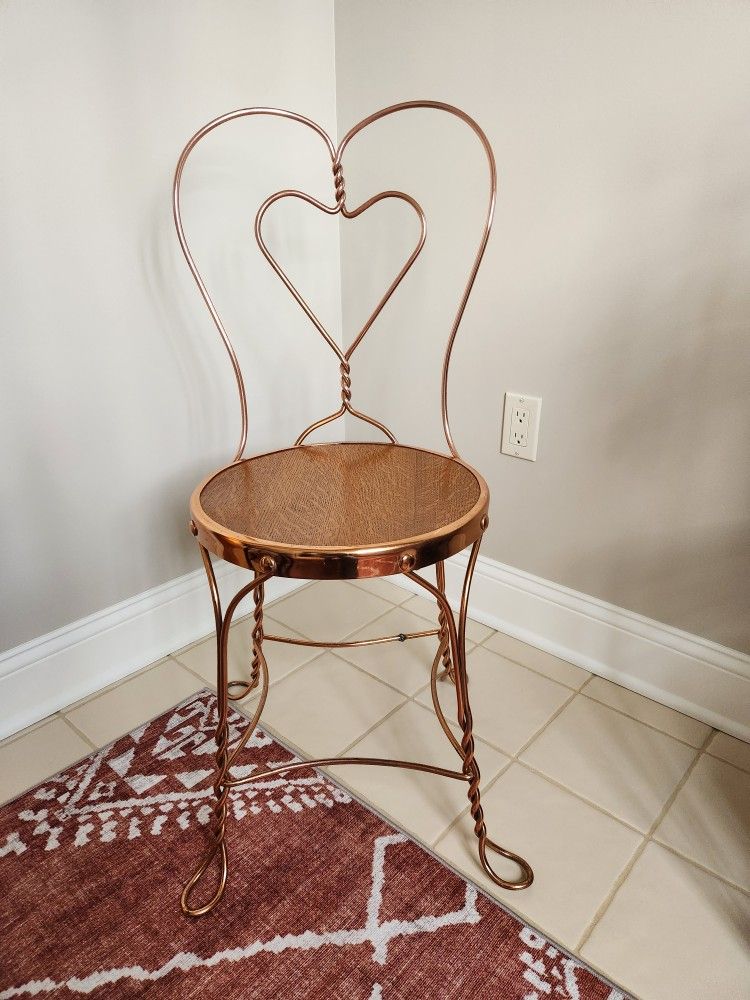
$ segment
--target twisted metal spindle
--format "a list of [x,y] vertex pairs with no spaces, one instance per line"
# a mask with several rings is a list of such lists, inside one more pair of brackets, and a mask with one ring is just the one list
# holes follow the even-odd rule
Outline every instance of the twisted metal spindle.
[[252,633],[252,648],[253,654],[249,687],[251,691],[258,686],[260,677],[263,635],[263,617],[264,585],[260,584],[254,592],[254,625]]
[[337,158],[332,164],[332,168],[334,179],[336,205],[339,207],[343,206],[345,201],[345,183],[343,173],[343,166],[341,160]]
[[348,361],[342,361],[340,365],[341,389],[341,397],[343,406],[348,408],[351,401],[351,388],[350,365]]
[[[459,617],[459,626],[457,631],[453,613],[443,591],[412,571],[406,574],[432,595],[444,616],[448,634],[456,684],[457,716],[462,733],[460,743],[460,754],[462,758],[462,770],[469,782],[468,795],[481,864],[492,881],[502,888],[513,890],[526,888],[533,883],[533,871],[530,865],[520,856],[489,839],[481,803],[480,784],[480,771],[475,755],[475,744],[473,732],[473,718],[469,702],[465,647],[465,632],[469,591],[481,540],[481,536],[472,546],[463,587]],[[504,879],[495,872],[487,857],[487,847],[517,864],[521,871],[521,876],[515,880]],[[486,528],[486,519],[482,527]]]
[[230,701],[238,701],[245,698],[250,692],[256,688],[259,682],[261,666],[260,662],[262,654],[264,585],[260,583],[253,593],[254,603],[254,626],[252,632],[251,642],[252,656],[250,678],[247,682],[240,680],[230,680],[227,684],[228,691],[227,696]]
[[[440,679],[448,679],[456,684],[455,676],[451,659],[449,637],[446,614],[439,605],[438,621],[439,627],[439,639],[442,650],[442,659],[443,669],[440,675]],[[436,564],[436,576],[438,589],[444,594],[445,592],[445,570],[443,561],[442,560]]]

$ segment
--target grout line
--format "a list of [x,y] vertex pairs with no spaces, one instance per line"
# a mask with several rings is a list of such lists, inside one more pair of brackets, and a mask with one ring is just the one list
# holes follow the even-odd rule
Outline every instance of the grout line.
[[97,699],[103,695],[109,693],[130,681],[173,658],[172,654],[168,654],[148,664],[110,684],[93,692],[89,695],[72,703],[65,706],[58,710],[60,714],[64,714],[82,707]]
[[[506,752],[500,750],[487,741],[484,737],[480,736],[475,733],[473,738],[488,749],[505,757],[512,757]],[[432,705],[426,705],[411,698],[407,700],[421,710],[427,712],[435,718],[436,718]],[[457,731],[454,735],[460,736],[461,730],[457,723],[447,720],[452,729]],[[438,721],[437,726],[438,732],[443,732]]]
[[336,754],[336,756],[345,756],[355,746],[382,724],[392,717],[397,712],[408,702],[405,697],[404,700],[389,711],[374,724],[370,727]]
[[[269,689],[273,686],[283,682],[295,674],[302,668],[311,664],[318,658],[328,653],[354,669],[369,679],[381,684],[396,693],[403,699],[410,699],[411,696],[394,685],[371,673],[359,665],[346,658],[342,651],[332,647],[319,647],[317,651],[311,656],[276,680],[270,680]],[[374,624],[392,611],[397,610],[399,606],[394,605],[381,612],[374,618],[346,634],[340,641],[344,641],[364,629]],[[205,684],[211,685],[215,692],[215,681],[208,680],[196,670],[181,661],[176,654],[170,654],[171,658],[176,660],[181,666],[199,679]],[[278,619],[273,620],[301,638],[311,638],[300,631]],[[248,699],[248,704],[254,700],[255,694]],[[294,593],[286,597],[293,597],[299,591]],[[206,638],[212,638],[211,634]],[[237,622],[232,625],[233,629]]]
[[[509,759],[507,763],[481,788],[481,794],[486,795],[504,773],[515,762],[531,771],[535,770],[519,760],[519,756],[547,727],[565,708],[576,696],[578,692],[572,690],[570,696],[553,714],[519,749],[516,753],[511,753],[492,743],[488,738],[475,733],[475,738],[484,743],[492,749],[500,752]],[[435,844],[455,826],[469,811],[468,805],[441,834],[433,844]],[[574,794],[576,798],[582,798],[554,781],[552,783],[569,793]],[[542,778],[548,777],[539,772],[535,772]],[[596,807],[601,811],[610,816],[604,809]]]
[[[514,763],[533,771],[528,765],[518,759],[518,755],[525,750],[528,746],[565,707],[575,696],[577,692],[573,691],[571,696],[529,740],[514,754],[502,749],[484,737],[475,732],[474,736],[476,740],[507,758],[507,762],[499,770],[481,789],[481,794],[485,796],[500,778]],[[468,804],[462,811],[449,825],[432,844],[435,844],[455,826],[469,813],[470,808]],[[564,786],[551,780],[551,784],[556,784],[564,791],[572,794],[577,798],[581,798]],[[417,702],[425,710],[434,712],[430,706],[426,706],[421,703]],[[611,818],[610,814],[598,806],[597,808]],[[540,777],[550,780],[540,772],[536,772]]]
[[[475,645],[487,648],[488,652],[507,660],[553,682],[575,691],[580,692],[596,675],[568,661],[549,653],[521,640],[516,640],[522,644],[546,654],[552,658],[583,672],[587,675],[580,684],[574,685],[550,676],[549,674],[527,664],[513,656],[506,653],[501,653],[486,647],[486,643],[496,634],[508,636],[510,638],[516,638],[499,629],[492,629],[489,635]],[[491,628],[485,625],[486,628]]]
[[44,718],[16,732],[9,735],[0,742],[0,750],[20,739],[33,734],[37,731],[45,727],[61,714],[61,710],[57,710]]
[[60,716],[63,722],[70,728],[95,751],[100,749],[86,734],[83,730],[80,729],[65,716],[61,712]]
[[[473,639],[467,634],[466,641],[472,643],[472,649],[481,646],[493,636],[497,630],[467,615],[467,626],[471,623],[489,631],[481,640]],[[423,595],[427,592],[423,594],[412,594],[410,598],[401,605],[398,606],[420,618],[433,624],[433,628],[439,625],[437,618],[432,619],[418,611],[406,606],[414,599],[418,599],[430,602],[430,598]],[[439,610],[435,601],[435,611]],[[456,627],[458,630],[458,623],[456,620]]]
[[[653,823],[646,832],[608,810],[595,801],[587,798],[519,757],[529,746],[554,720],[570,703],[579,692],[572,692],[571,696],[529,740],[514,755],[509,753],[483,736],[474,734],[477,739],[511,759],[481,789],[485,796],[514,762],[567,794],[573,797],[642,838],[642,843],[621,875],[623,881],[650,840],[682,859],[690,863],[735,889],[750,896],[749,890],[705,866],[674,848],[654,838],[654,834],[665,814],[686,782],[701,756],[706,754],[705,747],[709,744],[714,732],[708,734],[701,749],[685,743],[696,755],[694,759]],[[468,805],[441,833],[429,846],[434,846],[456,826],[462,821],[469,811]],[[432,707],[416,701],[417,705],[434,714]],[[590,933],[593,929],[593,922],[586,930]]]
[[579,955],[591,936],[596,926],[609,908],[614,899],[648,845],[650,839],[644,836],[604,899],[583,931],[574,948],[575,953]]
[[[750,767],[746,767],[742,765],[737,764],[734,762],[718,756],[714,753],[712,753],[706,748],[703,752],[705,756],[711,757],[711,759],[715,760],[734,768],[744,774],[750,774]],[[714,729],[714,733],[719,732]]]
[[[337,640],[333,640],[334,642],[345,641],[349,639],[357,633],[370,626],[378,621],[395,608],[389,607],[384,611],[380,612],[376,616],[346,633]],[[288,625],[279,619],[275,619],[304,638],[316,642],[321,641],[308,635],[300,630]],[[322,652],[331,651],[337,647],[333,646],[331,647],[319,647]]]
[[[489,736],[479,733],[474,727],[474,735],[493,749],[513,759],[517,759],[546,729],[565,709],[577,697],[578,691],[568,689],[569,695],[566,699],[542,724],[538,729],[534,730],[531,736],[516,751],[512,751],[495,742]],[[446,715],[450,722],[457,726],[456,720]],[[425,689],[423,688],[417,693],[421,694]],[[432,706],[425,706],[432,710]],[[423,704],[421,701],[416,703]]]
[[[350,667],[368,679],[387,688],[397,694],[404,700],[408,700],[410,696],[393,685],[368,672],[357,664],[351,662],[330,649],[321,648],[319,652],[310,659],[305,661],[291,670],[282,677],[269,683],[269,687],[283,683],[289,678],[303,668],[311,665],[318,659],[327,654],[332,656],[341,662],[342,664]],[[205,678],[202,678],[205,684]]]
[[[202,683],[208,687],[215,693],[216,691],[216,685],[215,680],[208,680],[196,670],[179,660],[174,654],[170,657],[176,661],[180,666],[202,682]],[[237,704],[233,702],[232,704]]]
[[[595,801],[587,798],[571,788],[525,761],[519,757],[564,710],[580,692],[572,691],[571,696],[521,747],[516,753],[510,753],[484,736],[475,733],[476,738],[490,747],[510,758],[508,764],[481,789],[484,796],[499,779],[512,763],[516,763],[530,772],[597,811],[643,838],[650,835],[626,820],[608,810]],[[441,837],[451,829],[461,817],[457,817],[443,833]],[[432,712],[431,706],[426,706],[420,702],[415,703]],[[699,756],[701,751],[694,747],[689,747]],[[671,797],[666,805],[671,804]],[[462,815],[468,812],[468,807]],[[695,765],[691,764],[690,769]]]
[[411,700],[411,696],[387,681],[383,680],[380,676],[372,674],[360,665],[349,660],[337,652],[330,651],[332,655],[343,662],[347,665],[355,669],[370,679],[379,683],[398,694],[404,699]]
[[[363,591],[381,599],[387,601],[393,605],[393,608],[397,608],[403,605],[404,601],[398,604],[388,597],[384,597],[380,594],[371,593],[368,589],[360,584],[365,582],[366,578],[359,578],[356,580],[345,580],[344,582],[352,586],[357,590],[361,592]],[[389,583],[388,577],[378,577],[374,579],[379,579]],[[392,586],[397,586],[396,584],[392,584]]]
[[[272,686],[280,683],[324,654],[327,650],[321,649],[315,652],[307,659],[292,668],[281,677],[272,680],[269,670],[269,691]],[[171,654],[170,658],[176,660],[179,665],[199,679],[204,685],[208,685],[215,693],[216,690],[216,679],[208,679],[197,670],[191,667],[178,658],[177,654]],[[281,622],[277,623],[295,634],[294,637],[308,638]],[[247,704],[251,703],[257,695],[253,694],[247,697]],[[231,702],[235,706],[245,703],[245,698],[238,702]],[[235,622],[230,629],[230,636],[232,630],[239,623]],[[213,634],[207,638],[214,638]]]
[[[616,713],[639,723],[654,731],[667,736],[672,739],[693,750],[701,750],[705,745],[705,741],[697,746],[680,737],[674,735],[670,732],[629,713],[606,702],[603,702],[585,693],[582,689],[578,692],[590,701],[616,712]],[[675,713],[686,718],[693,719],[689,716],[686,716],[682,713]],[[656,705],[661,703],[653,702]],[[623,690],[629,690],[624,687]],[[666,708],[668,706],[660,706]],[[713,734],[713,729],[710,733]],[[671,709],[669,711],[676,711]],[[652,701],[652,699],[647,700]]]
[[541,734],[549,727],[578,696],[578,692],[573,691],[563,704],[550,716],[516,752],[513,756],[518,759]]
[[486,647],[485,642],[492,636],[488,636],[485,640],[475,644],[472,650],[467,649],[467,655],[475,649],[479,647],[485,648],[487,652],[511,663],[515,666],[519,666],[531,673],[542,678],[551,683],[565,688],[575,693],[579,693],[582,689],[594,676],[588,676],[581,686],[577,687],[549,676],[550,675],[502,653],[499,653]]
[[714,730],[711,729],[700,747],[696,749],[695,756],[655,819],[628,863],[624,868],[585,929],[576,946],[575,951],[579,954],[590,938],[593,931],[611,905],[620,889],[632,871],[635,865],[644,852],[649,843],[657,843],[651,839],[654,833],[669,810],[680,792],[689,779],[702,755],[705,748],[713,737]]
[[750,897],[750,889],[709,868],[704,864],[682,853],[677,849],[668,844],[653,838],[648,838],[654,845],[662,848],[681,860],[686,862],[730,887],[740,892],[744,895]]
[[[470,812],[471,804],[467,802],[460,812],[453,819],[428,845],[433,848],[454,828],[460,824]],[[502,764],[497,773],[488,781],[486,785],[480,784],[480,794],[485,795],[488,791],[512,765],[515,762],[513,758],[508,758],[506,762]]]
[[564,792],[568,793],[581,802],[634,833],[643,838],[647,835],[644,831],[635,826],[630,822],[611,812],[595,801],[586,797],[554,778],[523,760],[515,760],[519,765],[538,777]]
[[[215,632],[211,630],[211,632],[201,637],[190,643],[180,647],[176,650],[171,651],[168,655],[173,658],[177,658],[181,654],[188,652],[207,641],[207,640],[215,637]],[[238,622],[243,621],[251,615],[245,615],[234,620],[232,628]]]

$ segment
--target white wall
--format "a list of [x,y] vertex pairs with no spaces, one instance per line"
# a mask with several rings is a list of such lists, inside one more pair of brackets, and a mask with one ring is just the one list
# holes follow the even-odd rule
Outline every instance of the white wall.
[[[239,436],[239,410],[229,362],[181,257],[171,220],[171,179],[178,153],[191,134],[211,118],[236,107],[269,104],[305,112],[335,134],[333,3],[137,0],[11,0],[0,5],[0,271],[2,275],[3,361],[0,370],[3,538],[0,649],[7,649],[199,567],[187,526],[187,499],[206,472],[231,459]],[[302,427],[336,405],[337,372],[306,320],[259,255],[252,238],[253,215],[262,198],[283,186],[302,186],[330,201],[333,186],[323,145],[297,125],[251,121],[229,125],[195,153],[184,179],[185,223],[225,321],[247,366],[251,449],[289,444]],[[293,235],[279,225],[284,209],[269,217],[269,241],[338,332],[340,299],[337,224],[301,210],[290,210],[300,224]]]
[[[180,148],[198,126],[235,106],[266,103],[307,113],[334,133],[387,103],[422,96],[464,106],[486,128],[497,154],[501,180],[496,229],[455,353],[450,396],[454,434],[461,451],[489,478],[494,507],[473,609],[504,629],[739,734],[746,733],[750,659],[658,625],[661,621],[739,650],[748,649],[748,305],[750,301],[750,73],[750,7],[742,4],[508,0],[343,2],[325,0],[311,2],[8,0],[0,5],[0,265],[3,320],[1,455],[2,569],[0,672],[5,732],[19,728],[209,630],[210,608],[186,522],[188,493],[206,472],[232,457],[240,429],[232,371],[176,245],[170,210],[171,175]],[[251,451],[285,445],[338,400],[336,361],[254,249],[251,223],[259,201],[281,187],[298,186],[330,201],[331,174],[320,142],[287,124],[233,123],[198,149],[184,177],[185,223],[249,377]],[[359,137],[345,155],[349,205],[385,187],[402,187],[423,201],[430,225],[425,253],[353,359],[354,403],[391,423],[402,439],[441,447],[438,391],[441,354],[482,216],[485,180],[480,149],[461,125],[417,114]],[[411,246],[417,229],[405,206],[381,205],[354,223],[338,223],[297,205],[269,214],[270,244],[337,336],[347,343]],[[504,389],[537,393],[545,398],[539,460],[534,465],[499,456],[499,414]]]
[[[493,496],[491,526],[482,551],[495,560],[737,649],[750,651],[750,463],[747,450],[750,419],[750,183],[750,6],[740,3],[567,0],[350,1],[336,5],[336,59],[339,128],[393,102],[430,97],[467,109],[487,131],[498,160],[500,184],[495,230],[454,354],[450,395],[453,433],[461,453],[487,476]],[[424,255],[358,353],[353,368],[354,404],[383,418],[401,438],[441,446],[438,391],[440,358],[481,225],[485,187],[482,150],[466,127],[430,112],[411,112],[355,140],[344,161],[351,204],[387,187],[403,188],[424,204],[430,229]],[[413,226],[404,209],[382,209],[378,218],[341,224],[345,330],[352,329],[406,250]],[[538,462],[532,464],[499,455],[501,405],[504,390],[540,395],[544,400]],[[374,259],[362,233],[381,241]],[[402,221],[389,234],[384,222]]]

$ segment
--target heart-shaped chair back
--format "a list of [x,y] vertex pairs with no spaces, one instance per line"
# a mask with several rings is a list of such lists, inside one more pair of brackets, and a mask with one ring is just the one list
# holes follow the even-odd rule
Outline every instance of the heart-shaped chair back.
[[[248,423],[247,400],[243,376],[234,348],[191,253],[182,223],[180,200],[181,178],[190,153],[201,140],[220,125],[239,118],[253,116],[272,116],[287,119],[308,127],[323,140],[332,165],[335,200],[330,206],[299,190],[282,190],[268,197],[259,208],[255,220],[255,238],[263,255],[339,360],[341,380],[341,402],[337,409],[306,428],[297,438],[294,445],[299,445],[314,431],[348,413],[378,428],[395,444],[392,432],[376,419],[355,409],[352,404],[350,361],[353,354],[421,252],[426,237],[426,222],[423,210],[414,198],[403,192],[391,190],[379,193],[355,208],[347,208],[342,156],[353,138],[374,122],[398,112],[415,109],[432,109],[456,116],[470,127],[480,139],[486,155],[489,169],[488,205],[479,246],[453,320],[443,360],[441,384],[441,413],[446,440],[452,456],[459,457],[450,430],[447,398],[449,367],[454,342],[485,251],[493,219],[496,194],[496,167],[493,153],[486,135],[472,118],[455,106],[435,101],[412,101],[389,106],[367,117],[351,128],[337,146],[323,129],[310,119],[290,111],[263,107],[239,109],[216,118],[204,126],[188,141],[179,158],[173,183],[173,213],[180,245],[192,274],[231,360],[239,392],[242,423],[240,442],[233,461],[240,461],[247,442]],[[329,215],[341,214],[344,218],[355,219],[379,202],[395,198],[406,203],[416,212],[420,228],[418,242],[347,349],[339,346],[292,282],[265,242],[262,227],[265,214],[273,204],[286,199],[300,200]]]

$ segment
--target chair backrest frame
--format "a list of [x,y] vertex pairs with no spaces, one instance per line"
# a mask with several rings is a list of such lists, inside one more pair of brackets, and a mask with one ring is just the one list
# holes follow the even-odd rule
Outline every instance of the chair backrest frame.
[[[241,368],[233,345],[192,255],[182,223],[180,195],[183,172],[191,152],[200,141],[221,125],[243,117],[269,116],[287,119],[308,127],[322,139],[330,156],[334,183],[335,203],[329,206],[300,190],[288,189],[277,192],[262,202],[255,219],[255,238],[262,253],[339,360],[341,380],[341,403],[337,410],[310,425],[297,438],[294,445],[300,445],[314,431],[348,413],[378,428],[394,443],[396,439],[390,430],[377,420],[355,409],[351,402],[350,358],[421,252],[426,236],[426,219],[421,206],[407,193],[391,190],[379,193],[352,210],[347,208],[342,156],[353,138],[372,123],[398,112],[414,109],[430,109],[446,112],[458,118],[471,128],[480,140],[486,155],[489,171],[489,198],[480,242],[453,321],[443,359],[441,382],[441,411],[444,434],[451,455],[459,457],[450,429],[448,410],[448,376],[453,347],[490,235],[496,202],[497,176],[495,158],[486,135],[474,119],[457,107],[438,101],[417,100],[391,105],[363,119],[351,128],[337,146],[321,126],[309,118],[287,110],[264,107],[238,109],[213,119],[194,134],[185,146],[178,160],[173,183],[173,214],[179,242],[189,268],[230,358],[238,387],[241,412],[241,436],[233,461],[242,460],[247,442],[248,428],[247,396]],[[340,214],[345,218],[354,219],[378,201],[394,198],[405,202],[413,208],[419,220],[420,230],[418,241],[398,274],[348,348],[344,351],[329,334],[268,249],[262,234],[263,217],[272,204],[286,198],[299,199],[330,215]]]

